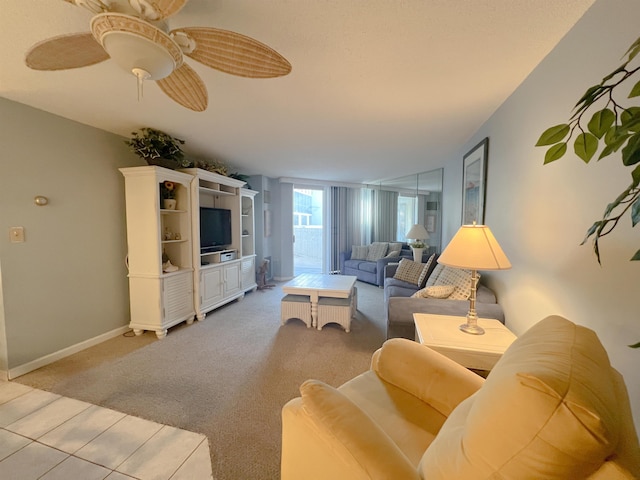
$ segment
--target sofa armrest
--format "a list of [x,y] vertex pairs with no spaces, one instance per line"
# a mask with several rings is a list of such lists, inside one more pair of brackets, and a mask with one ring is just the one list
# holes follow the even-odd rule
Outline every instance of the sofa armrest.
[[[385,266],[384,271],[384,277],[387,278],[392,278],[395,274],[400,263],[390,263]],[[399,262],[399,259],[397,259],[398,261]]]
[[284,406],[282,412],[282,425],[283,431],[281,473],[282,480],[341,478],[367,478],[420,480],[417,471],[406,456],[374,420],[337,389],[317,380],[308,380],[300,386],[301,398],[293,399]]
[[477,391],[484,382],[483,378],[441,354],[425,346],[407,339],[396,338],[385,341],[379,353],[375,354],[372,363],[372,368],[380,378],[413,395],[431,406],[447,417],[459,403]]
[[347,251],[340,252],[339,257],[339,267],[341,274],[345,275],[345,261],[350,259],[351,257],[351,250]]
[[385,270],[386,266],[390,263],[396,263],[400,261],[400,257],[399,256],[395,257],[386,257],[376,260],[376,268],[377,282],[378,286],[384,286]]

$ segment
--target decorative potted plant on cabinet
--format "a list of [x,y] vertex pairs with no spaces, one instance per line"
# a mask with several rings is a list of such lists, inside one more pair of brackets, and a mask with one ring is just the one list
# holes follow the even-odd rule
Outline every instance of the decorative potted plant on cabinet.
[[159,130],[151,128],[145,127],[136,132],[132,132],[132,137],[124,142],[131,147],[132,151],[145,160],[150,165],[155,165],[173,169],[182,168],[190,166],[191,162],[185,158],[181,147],[185,142],[181,139],[173,137]]

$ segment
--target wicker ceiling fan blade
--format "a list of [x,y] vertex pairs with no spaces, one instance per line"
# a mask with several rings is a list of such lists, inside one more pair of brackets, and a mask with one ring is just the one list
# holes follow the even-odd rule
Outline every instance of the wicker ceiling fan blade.
[[292,69],[291,64],[280,54],[266,45],[252,38],[233,32],[219,29],[203,27],[189,27],[173,30],[171,34],[178,35],[183,34],[195,42],[195,49],[191,52],[185,52],[186,55],[212,68],[234,75],[253,78],[269,78],[287,75]]
[[92,34],[88,32],[86,33],[66,34],[45,40],[34,45],[26,54],[25,62],[28,67],[37,70],[45,70],[49,71],[70,69],[88,66],[107,60],[109,56],[102,47],[94,38]]
[[207,108],[208,102],[208,95],[206,87],[198,74],[187,64],[183,63],[181,67],[175,70],[172,74],[165,78],[157,81],[157,83],[163,92],[172,99],[184,107],[198,112],[203,111]]

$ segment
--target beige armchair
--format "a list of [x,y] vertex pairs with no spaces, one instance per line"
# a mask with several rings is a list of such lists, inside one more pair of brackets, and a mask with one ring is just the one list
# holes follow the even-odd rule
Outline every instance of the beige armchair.
[[336,389],[311,379],[300,386],[301,398],[295,398],[283,406],[281,480],[348,479],[423,479],[427,480],[502,479],[640,479],[640,449],[630,409],[628,395],[621,375],[611,367],[606,353],[594,332],[555,315],[542,320],[514,342],[485,380],[429,348],[405,339],[390,339],[373,355],[371,369]]

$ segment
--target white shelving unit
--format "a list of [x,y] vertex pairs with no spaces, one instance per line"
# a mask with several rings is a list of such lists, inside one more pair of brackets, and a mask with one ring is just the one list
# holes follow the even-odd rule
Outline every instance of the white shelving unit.
[[[197,319],[202,320],[207,313],[225,304],[237,299],[242,299],[247,291],[258,288],[255,281],[255,249],[253,207],[253,198],[257,192],[242,188],[245,182],[200,169],[183,169],[179,171],[193,176],[194,180],[191,185],[191,212],[193,231],[194,300]],[[206,253],[200,252],[200,207],[223,208],[231,211],[232,229],[231,244],[221,251]],[[243,214],[243,208],[248,212]]]
[[[200,169],[169,170],[161,167],[150,166],[119,169],[125,178],[131,322],[130,326],[138,336],[146,330],[155,331],[158,338],[165,338],[168,328],[184,321],[192,324],[194,317],[202,321],[206,313],[234,300],[243,298],[246,292],[257,288],[255,277],[254,198],[258,192],[242,188],[245,182]],[[200,253],[200,206],[231,210],[231,243],[219,252]],[[159,186],[165,181],[172,181],[176,186],[176,210],[162,209]],[[167,273],[163,272],[163,253],[178,270]]]
[[[150,166],[119,169],[125,178],[128,257],[131,327],[137,336],[148,330],[154,331],[158,338],[165,338],[168,328],[184,321],[192,324],[195,314],[193,299],[193,256],[191,198],[191,176],[161,167]],[[162,209],[159,185],[166,181],[174,182],[177,206],[175,210]],[[163,253],[168,257],[172,265],[178,267],[177,271],[163,273]]]

